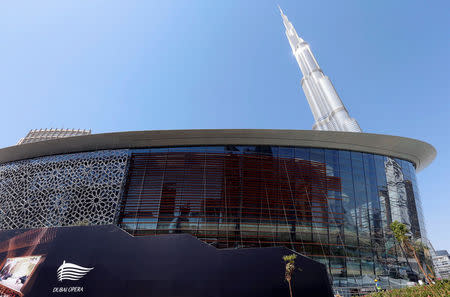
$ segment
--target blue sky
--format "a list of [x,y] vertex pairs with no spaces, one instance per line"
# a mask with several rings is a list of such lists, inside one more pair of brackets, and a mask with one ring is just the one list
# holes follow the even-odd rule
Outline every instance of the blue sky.
[[[90,128],[95,133],[134,130],[218,128],[311,129],[313,119],[300,85],[300,72],[284,34],[284,30],[275,1],[91,1],[10,1],[0,3],[0,98],[2,109],[0,120],[0,147],[13,145],[32,128]],[[300,1],[278,0],[281,6],[300,34],[310,45],[325,73],[329,76],[352,116],[356,118],[365,132],[405,136],[427,141],[436,147],[438,155],[434,163],[418,174],[429,236],[436,249],[450,249],[450,173],[450,123],[450,58],[450,1],[336,1],[332,0]]]

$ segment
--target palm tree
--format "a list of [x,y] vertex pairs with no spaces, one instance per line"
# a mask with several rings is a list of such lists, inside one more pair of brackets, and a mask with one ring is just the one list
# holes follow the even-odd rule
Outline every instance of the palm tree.
[[295,260],[297,256],[298,255],[292,254],[284,256],[283,255],[283,259],[286,263],[285,270],[285,278],[289,285],[290,295],[292,297],[293,297],[292,291],[291,284],[292,275],[295,269]]
[[390,228],[393,232],[396,239],[400,244],[400,245],[405,247],[405,249],[408,248],[413,252],[414,257],[418,264],[419,268],[425,277],[428,283],[430,284],[432,283],[428,276],[425,272],[417,256],[415,248],[411,245],[409,234],[408,236],[409,231],[408,227],[404,224],[397,221],[395,221],[391,223]]

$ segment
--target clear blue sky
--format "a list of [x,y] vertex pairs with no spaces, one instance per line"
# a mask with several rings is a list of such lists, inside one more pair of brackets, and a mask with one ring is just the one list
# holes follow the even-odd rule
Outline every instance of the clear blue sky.
[[[284,34],[284,30],[275,1],[192,1],[91,1],[3,1],[0,5],[0,86],[1,113],[0,147],[13,145],[32,128],[91,128],[94,133],[134,130],[213,128],[311,129],[313,119],[300,85],[300,72]],[[352,116],[356,118],[365,132],[399,135],[427,141],[436,147],[438,155],[434,163],[418,175],[429,236],[436,249],[450,249],[450,123],[450,1],[334,1],[296,1],[278,0],[280,4],[302,37],[309,42],[322,68],[331,79]]]

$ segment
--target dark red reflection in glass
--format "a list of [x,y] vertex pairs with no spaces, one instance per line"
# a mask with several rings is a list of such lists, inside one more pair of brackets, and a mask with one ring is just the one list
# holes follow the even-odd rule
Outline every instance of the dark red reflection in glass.
[[[331,206],[341,204],[340,198],[341,184],[339,177],[327,176],[325,163],[299,159],[274,157],[269,155],[186,152],[159,153],[132,153],[129,175],[119,219],[120,226],[134,235],[164,234],[173,233],[189,233],[219,248],[246,247],[256,247],[282,245],[310,255],[327,256],[343,242],[337,238],[342,234],[343,214],[339,212],[333,212]],[[329,197],[328,192],[333,190],[336,194]]]

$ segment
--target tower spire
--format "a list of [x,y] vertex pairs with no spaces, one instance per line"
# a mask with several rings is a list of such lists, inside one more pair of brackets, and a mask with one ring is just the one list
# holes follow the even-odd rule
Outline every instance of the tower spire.
[[329,78],[323,73],[310,49],[309,44],[299,37],[294,27],[280,7],[278,6],[286,30],[285,33],[295,57],[303,75],[301,82],[304,92],[314,117],[315,122],[312,129],[317,130],[344,131],[353,132],[363,132],[356,120],[350,117],[347,111]]

